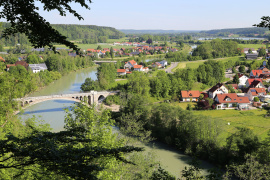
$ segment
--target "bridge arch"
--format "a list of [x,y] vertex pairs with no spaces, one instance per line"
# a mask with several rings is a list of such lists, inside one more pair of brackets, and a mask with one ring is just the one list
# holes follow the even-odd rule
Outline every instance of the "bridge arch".
[[98,98],[98,103],[100,103],[104,101],[106,97],[104,95],[100,95]]
[[72,98],[63,98],[60,97],[56,98],[52,98],[48,99],[36,100],[37,101],[31,100],[25,101],[23,104],[23,101],[21,105],[23,106],[27,105],[27,107],[31,106],[32,105],[40,103],[51,100],[67,100],[77,102],[82,102],[78,99]]

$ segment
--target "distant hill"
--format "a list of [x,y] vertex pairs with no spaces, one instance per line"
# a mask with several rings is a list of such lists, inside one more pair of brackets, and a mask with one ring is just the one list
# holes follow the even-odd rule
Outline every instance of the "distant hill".
[[197,30],[199,31],[193,30],[142,30],[126,29],[120,29],[118,30],[126,34],[173,34],[188,33],[196,33],[201,31]]
[[233,34],[241,36],[252,37],[258,36],[263,37],[267,35],[269,30],[266,28],[251,27],[249,28],[240,28],[222,29],[212,30],[204,31],[200,31],[200,33],[207,35],[223,36],[227,36],[231,34],[231,35]]
[[[79,41],[85,43],[104,43],[109,39],[118,39],[124,37],[125,35],[124,33],[119,31],[114,28],[110,27],[106,27],[91,25],[84,25],[62,24],[52,24],[52,28],[53,27],[57,30],[63,35],[67,37],[71,41]],[[9,46],[13,46],[17,44],[30,44],[28,40],[24,34],[18,34],[14,37],[10,37],[8,40],[2,39],[1,40],[6,46],[11,45]],[[9,23],[2,22],[2,26],[0,28],[0,35],[2,35],[2,31],[7,27],[11,26],[10,25]]]
[[101,36],[105,36],[110,39],[118,39],[124,37],[125,35],[124,33],[119,31],[114,28],[110,27],[97,26],[93,25],[75,25],[67,24],[69,25],[61,24],[53,24],[52,26],[62,34],[66,36],[71,40],[82,39],[97,38]]

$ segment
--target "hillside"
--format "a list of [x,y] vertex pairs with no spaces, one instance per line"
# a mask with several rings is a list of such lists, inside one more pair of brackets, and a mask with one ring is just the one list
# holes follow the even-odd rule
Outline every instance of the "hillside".
[[126,29],[120,29],[118,30],[126,34],[173,34],[188,33],[196,33],[200,31],[192,30],[142,30]]
[[227,35],[233,34],[238,35],[244,37],[256,37],[256,36],[260,37],[264,37],[269,36],[266,34],[269,34],[268,29],[266,28],[250,27],[252,28],[242,28],[224,29],[211,30],[205,31],[204,31],[199,32],[206,35],[215,36],[229,36]]
[[[65,36],[67,36],[70,41],[76,41],[81,42],[86,44],[95,43],[103,43],[107,42],[107,39],[117,39],[121,38],[125,36],[125,34],[111,27],[106,27],[91,25],[82,25],[60,24],[53,24],[52,26],[62,34]],[[18,34],[14,37],[11,37],[7,40],[6,40],[2,38],[1,41],[5,46],[13,46],[17,44],[30,44],[24,34]],[[5,28],[10,26],[9,23],[2,22],[2,26],[0,28],[0,34],[1,36],[2,32]]]

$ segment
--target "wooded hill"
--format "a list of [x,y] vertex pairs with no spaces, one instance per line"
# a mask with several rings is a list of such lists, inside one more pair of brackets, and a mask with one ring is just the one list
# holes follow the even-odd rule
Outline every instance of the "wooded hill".
[[[250,27],[252,28],[240,28],[224,29],[220,29],[205,31],[203,31],[199,32],[202,33],[206,35],[219,36],[228,36],[230,34],[234,34],[245,37],[252,37],[256,34],[260,37],[265,37],[269,35],[268,32],[266,31],[270,31],[266,28]],[[268,35],[266,35],[267,33]]]
[[[61,24],[54,24],[53,27],[57,30],[63,35],[68,37],[68,40],[73,41],[78,41],[86,44],[95,43],[104,43],[109,39],[117,39],[121,38],[125,36],[125,34],[111,27],[106,27],[91,25],[81,25]],[[27,37],[23,34],[18,34],[14,37],[10,37],[8,40],[1,38],[1,42],[6,46],[13,46],[17,44],[30,44],[27,39]],[[9,23],[1,22],[2,26],[0,28],[0,35],[2,35],[2,33],[5,28],[10,26],[10,24]]]

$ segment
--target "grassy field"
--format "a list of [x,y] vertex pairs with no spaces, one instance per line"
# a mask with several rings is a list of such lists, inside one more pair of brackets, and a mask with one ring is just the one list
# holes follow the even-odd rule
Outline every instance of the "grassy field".
[[[197,61],[186,61],[178,63],[178,66],[173,69],[172,71],[174,72],[178,69],[189,68],[193,68],[191,69],[197,68],[206,61],[208,60],[199,60]],[[242,60],[241,56],[236,56],[234,57],[229,57],[223,58],[213,59],[213,60],[225,62],[232,60],[233,61],[238,61],[240,57],[241,58]]]
[[[103,48],[108,48],[113,47],[114,49],[118,49],[132,47],[134,46],[121,46],[117,45],[113,46],[115,45],[103,44],[75,44],[79,46],[78,47],[85,50],[90,49],[96,49],[99,45]],[[66,46],[62,45],[54,45],[58,48],[67,48]]]
[[254,48],[256,50],[259,48],[263,47],[266,48],[266,45],[262,44],[238,44],[239,47],[244,48]]
[[183,102],[177,103],[179,102],[174,102],[170,104],[173,106],[178,106],[185,110],[186,110],[186,109],[189,103],[190,104],[191,104],[193,109],[194,108],[195,108],[196,103],[192,102]]
[[129,81],[126,79],[124,80],[116,81],[110,85],[110,88],[114,88],[118,86],[118,84],[123,85],[127,83]]
[[195,82],[192,87],[191,89],[193,90],[197,90],[201,91],[206,90],[210,88],[211,87],[199,82]]
[[[221,123],[222,128],[223,127],[224,131],[220,134],[220,138],[225,141],[228,136],[237,131],[237,128],[245,127],[250,129],[257,135],[262,139],[263,139],[268,136],[267,135],[268,130],[270,130],[270,117],[264,117],[265,113],[266,115],[266,110],[261,110],[258,109],[254,110],[245,111],[233,110],[222,110],[200,111],[193,111],[195,115],[199,115],[200,116],[202,115],[220,119]],[[227,124],[230,123],[230,125]]]

